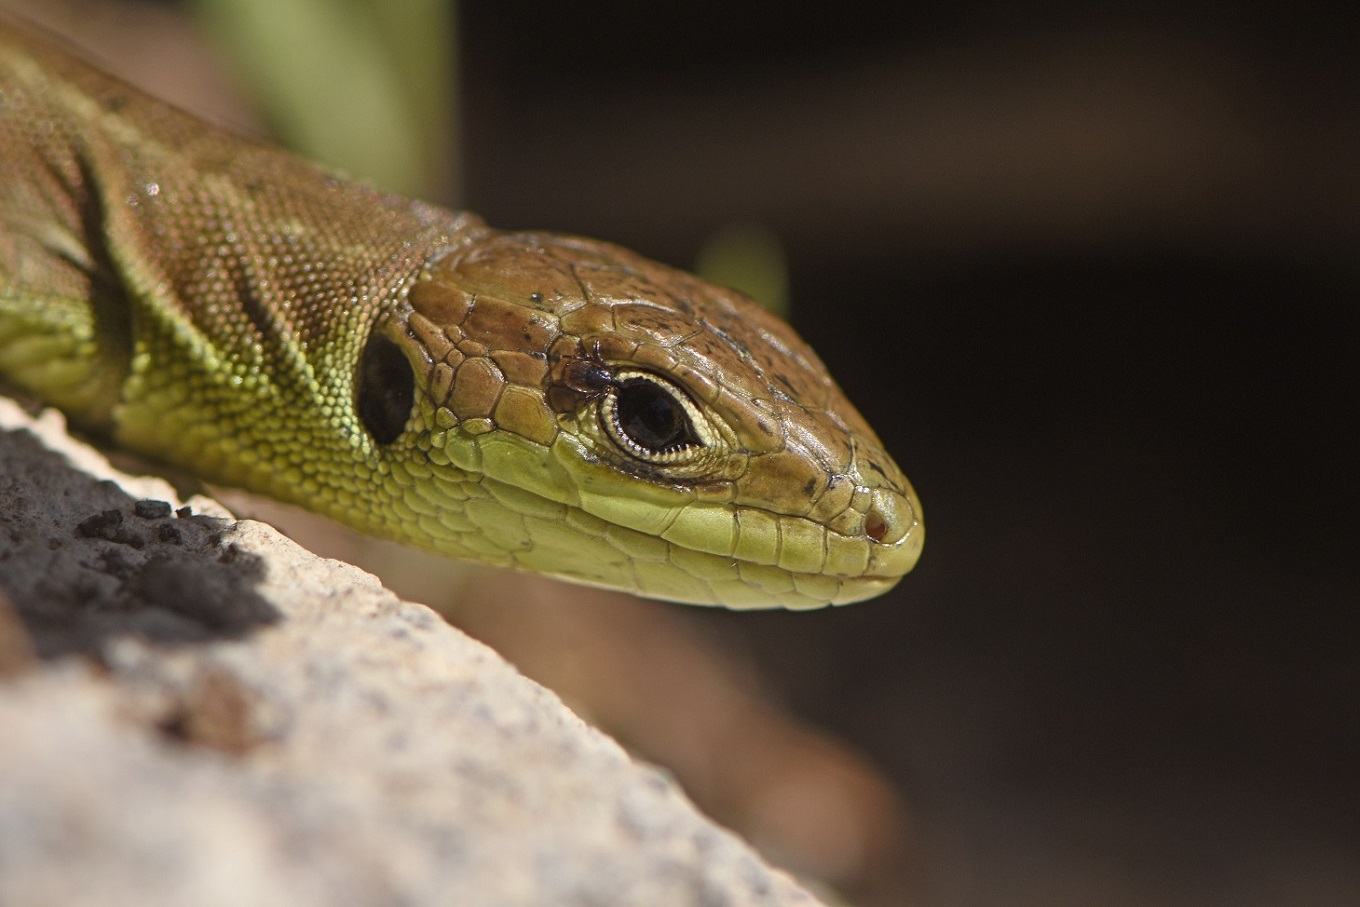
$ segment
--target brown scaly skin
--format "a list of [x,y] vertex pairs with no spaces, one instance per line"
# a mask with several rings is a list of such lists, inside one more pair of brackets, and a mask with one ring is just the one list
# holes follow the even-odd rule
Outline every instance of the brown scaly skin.
[[[75,60],[44,40],[0,23],[0,376],[66,410],[74,421],[209,480],[240,485],[328,514],[360,529],[448,554],[676,600],[744,607],[805,607],[856,600],[886,591],[915,563],[922,539],[919,504],[904,477],[810,349],[782,322],[737,294],[604,243],[570,237],[493,231],[477,218],[379,193],[281,152],[219,131]],[[674,431],[662,442],[635,430],[653,414]]]

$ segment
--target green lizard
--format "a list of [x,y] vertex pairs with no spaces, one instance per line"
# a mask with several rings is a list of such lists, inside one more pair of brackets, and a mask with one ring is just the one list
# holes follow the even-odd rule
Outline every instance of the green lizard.
[[882,594],[916,563],[923,537],[919,503],[906,479],[808,346],[789,327],[740,295],[602,242],[565,236],[492,230],[476,217],[377,192],[282,152],[216,129],[82,63],[46,39],[0,22],[0,377],[64,410],[73,424],[213,482],[237,485],[318,511],[357,529],[449,555],[677,601],[743,607],[811,607]]

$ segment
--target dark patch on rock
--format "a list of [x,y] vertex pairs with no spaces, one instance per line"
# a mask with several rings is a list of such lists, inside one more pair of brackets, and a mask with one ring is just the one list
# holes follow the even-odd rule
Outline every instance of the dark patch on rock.
[[124,513],[120,510],[110,509],[83,520],[76,527],[76,534],[85,538],[97,538],[138,549],[145,547],[146,540],[139,532],[125,525]]
[[169,518],[172,513],[171,505],[166,501],[144,499],[134,503],[134,514],[142,519],[151,520],[157,520]]

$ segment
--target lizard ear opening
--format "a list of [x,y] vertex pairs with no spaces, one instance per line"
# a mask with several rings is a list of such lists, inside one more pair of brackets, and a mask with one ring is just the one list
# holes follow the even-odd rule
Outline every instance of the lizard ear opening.
[[361,355],[357,376],[356,408],[361,423],[379,445],[389,445],[400,436],[413,409],[415,382],[413,370],[398,345],[377,330],[373,330]]

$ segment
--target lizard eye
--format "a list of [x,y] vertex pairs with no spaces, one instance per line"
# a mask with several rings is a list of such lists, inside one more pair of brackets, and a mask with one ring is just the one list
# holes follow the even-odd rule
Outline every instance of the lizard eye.
[[703,417],[686,393],[663,379],[641,371],[620,375],[614,387],[601,401],[600,416],[606,434],[624,451],[635,458],[660,465],[686,463],[703,450],[704,440],[697,426],[706,424]]
[[414,374],[408,361],[397,344],[374,329],[361,354],[356,384],[356,408],[361,423],[379,445],[389,445],[400,436],[411,413],[414,403]]

